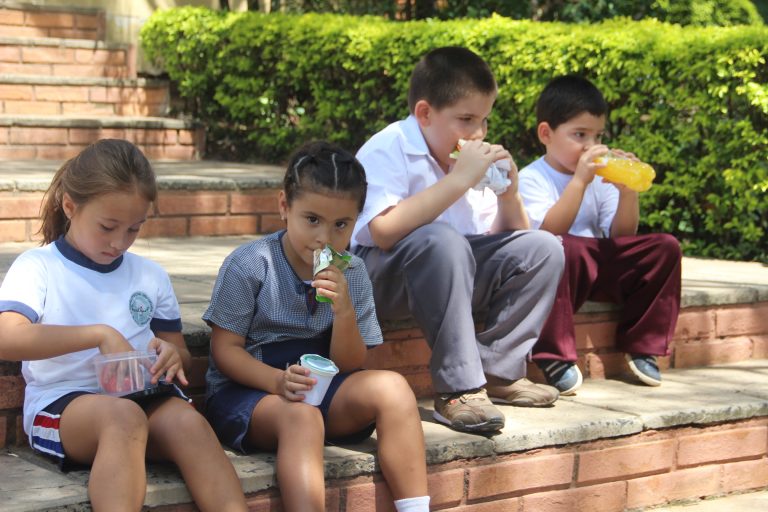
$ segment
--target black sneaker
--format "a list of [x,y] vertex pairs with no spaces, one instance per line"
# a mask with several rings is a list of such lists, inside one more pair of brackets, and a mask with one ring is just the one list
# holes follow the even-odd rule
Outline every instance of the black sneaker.
[[654,386],[661,386],[661,377],[656,356],[651,355],[633,354],[625,354],[625,357],[633,374],[639,378],[645,385]]
[[537,364],[543,373],[546,379],[548,384],[557,388],[561,395],[571,395],[583,384],[583,377],[577,365],[571,361],[553,360],[548,359],[546,360],[536,360]]

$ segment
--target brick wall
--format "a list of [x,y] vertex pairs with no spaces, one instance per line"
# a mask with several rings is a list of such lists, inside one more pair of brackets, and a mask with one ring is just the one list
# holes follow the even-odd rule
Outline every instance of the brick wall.
[[105,28],[105,20],[104,13],[91,13],[30,11],[8,8],[0,8],[0,26],[2,26],[4,37],[25,37],[68,38],[98,40],[104,38]]
[[[768,418],[762,418],[708,427],[688,427],[646,432],[626,437],[530,451],[498,457],[456,461],[430,466],[428,482],[432,508],[460,512],[572,512],[578,510],[594,512],[613,512],[642,509],[675,501],[694,500],[707,497],[768,487]],[[326,510],[337,512],[393,512],[392,498],[384,481],[378,476],[326,481]],[[280,496],[273,490],[249,496],[250,511],[280,511]],[[192,505],[155,508],[162,512],[179,512],[196,510]]]
[[[260,234],[273,232],[284,226],[277,212],[277,190],[260,188],[252,190],[195,190],[191,191],[161,190],[151,215],[141,233],[141,237],[170,237]],[[17,242],[34,240],[39,227],[40,207],[43,191],[0,190],[0,242]],[[162,146],[166,151],[169,146]]]

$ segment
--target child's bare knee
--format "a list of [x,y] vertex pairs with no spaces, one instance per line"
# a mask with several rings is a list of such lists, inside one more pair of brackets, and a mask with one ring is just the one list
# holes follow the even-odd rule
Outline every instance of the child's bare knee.
[[116,399],[111,401],[105,409],[106,418],[106,423],[105,427],[113,430],[115,429],[123,431],[127,435],[134,436],[138,434],[146,436],[148,432],[148,420],[146,414],[140,406],[131,400],[121,399]]
[[391,409],[415,409],[417,405],[413,391],[406,379],[399,373],[391,371],[379,371],[374,378],[374,382],[370,383],[376,388],[377,400],[382,409],[392,410]]
[[280,422],[280,430],[284,432],[299,433],[312,435],[318,433],[324,437],[324,422],[320,410],[316,407],[301,403],[290,403],[285,409]]

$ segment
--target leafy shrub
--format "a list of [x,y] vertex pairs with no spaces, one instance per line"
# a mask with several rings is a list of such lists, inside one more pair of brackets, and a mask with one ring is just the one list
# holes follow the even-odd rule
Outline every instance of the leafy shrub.
[[489,138],[510,147],[520,165],[531,161],[543,152],[535,137],[534,102],[546,82],[559,73],[579,73],[592,79],[602,90],[611,107],[608,144],[630,150],[655,166],[658,176],[655,186],[641,197],[643,212],[641,231],[668,231],[680,237],[689,254],[768,261],[766,234],[768,227],[768,29],[764,27],[682,27],[654,21],[610,20],[593,26],[511,20],[497,16],[484,20],[389,22],[380,18],[312,14],[302,16],[250,13],[220,13],[193,8],[157,12],[141,30],[146,54],[164,67],[187,101],[189,112],[207,123],[213,156],[280,161],[306,139],[325,138],[356,150],[373,132],[408,114],[406,96],[411,69],[420,56],[432,48],[444,45],[465,45],[483,56],[495,71],[500,94],[490,121]]

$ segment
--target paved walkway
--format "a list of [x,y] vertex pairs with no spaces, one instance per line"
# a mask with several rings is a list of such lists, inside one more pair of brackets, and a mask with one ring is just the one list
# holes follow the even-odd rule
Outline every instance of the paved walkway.
[[[280,166],[264,164],[250,164],[231,162],[209,161],[201,161],[161,162],[152,162],[157,175],[160,189],[214,189],[253,188],[263,186],[278,186],[282,181],[285,169]],[[57,161],[33,160],[7,160],[0,167],[0,190],[46,191],[53,175],[63,162]]]
[[768,491],[764,491],[724,497],[722,498],[704,500],[699,502],[685,505],[670,506],[653,509],[654,512],[749,512],[768,511]]

